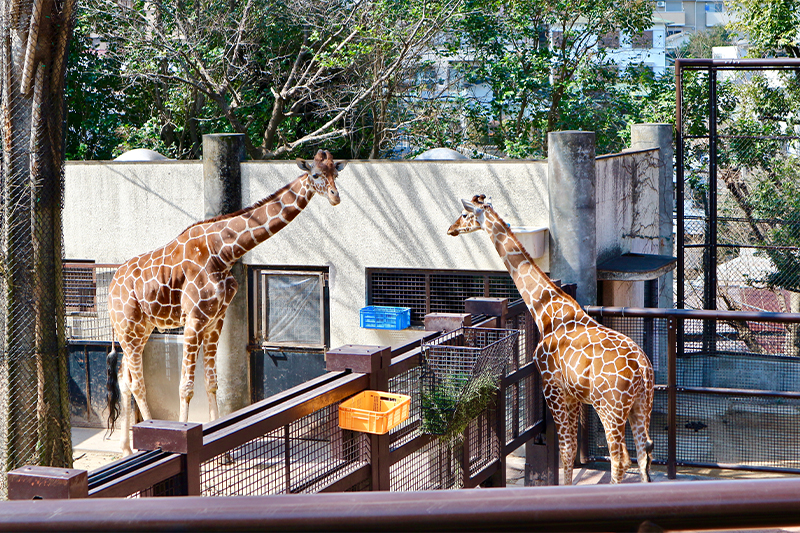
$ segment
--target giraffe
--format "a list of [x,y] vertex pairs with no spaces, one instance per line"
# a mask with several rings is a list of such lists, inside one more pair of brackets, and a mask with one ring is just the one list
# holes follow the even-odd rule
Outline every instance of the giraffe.
[[202,345],[206,389],[209,405],[209,415],[212,420],[218,417],[216,362],[216,352],[225,313],[237,290],[237,282],[231,274],[232,267],[242,256],[289,224],[306,206],[315,193],[326,196],[332,206],[339,204],[341,199],[334,181],[346,163],[334,161],[329,151],[319,150],[311,163],[298,158],[296,163],[304,173],[287,185],[248,208],[193,224],[165,246],[132,258],[118,268],[109,285],[108,306],[112,326],[123,352],[122,361],[117,372],[117,354],[113,349],[108,359],[108,376],[109,430],[113,431],[117,417],[122,416],[120,444],[124,456],[132,454],[129,437],[132,395],[144,419],[150,419],[143,373],[142,352],[152,331],[184,326],[184,342],[179,389],[181,422],[188,422],[188,408],[193,395],[195,367],[198,353]]
[[650,481],[649,469],[653,444],[649,437],[649,426],[653,397],[654,376],[652,366],[643,351],[627,336],[598,324],[582,310],[578,303],[552,282],[533,261],[508,226],[495,211],[485,195],[462,201],[465,210],[447,232],[454,236],[483,229],[487,232],[533,316],[541,335],[534,357],[542,378],[544,395],[556,425],[565,484],[571,485],[573,464],[577,449],[577,432],[582,404],[591,404],[597,412],[603,425],[611,457],[611,483],[620,483],[631,462],[625,443],[625,422],[629,420],[635,442],[640,475],[643,482]]

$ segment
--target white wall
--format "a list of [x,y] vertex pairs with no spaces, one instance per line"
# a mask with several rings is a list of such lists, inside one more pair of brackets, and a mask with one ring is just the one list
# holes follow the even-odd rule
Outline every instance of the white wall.
[[[492,197],[496,209],[510,225],[546,226],[549,218],[545,162],[525,161],[440,161],[378,162],[350,161],[337,182],[343,202],[334,208],[324,198],[314,198],[304,212],[286,228],[245,256],[244,263],[258,265],[330,266],[331,346],[347,344],[395,344],[404,334],[360,329],[358,312],[365,304],[365,267],[429,268],[477,270],[505,270],[485,233],[454,237],[445,234],[448,227],[462,211],[460,200],[480,193]],[[203,218],[202,166],[201,162],[105,163],[69,163],[66,168],[64,223],[65,256],[70,259],[93,259],[99,263],[118,263],[168,242],[192,223]],[[249,206],[301,174],[294,162],[245,162],[242,166],[242,203]],[[548,268],[546,256],[539,265]]]

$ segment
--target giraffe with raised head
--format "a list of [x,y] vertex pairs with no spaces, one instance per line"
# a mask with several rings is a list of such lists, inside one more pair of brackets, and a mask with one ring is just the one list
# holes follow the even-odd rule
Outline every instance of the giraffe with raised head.
[[565,484],[571,485],[573,464],[577,449],[577,433],[582,404],[591,404],[598,414],[604,428],[611,458],[611,483],[619,483],[631,463],[625,442],[625,420],[630,422],[642,481],[650,481],[649,469],[653,444],[649,437],[649,427],[653,398],[654,376],[652,365],[642,350],[627,336],[598,324],[582,310],[579,304],[551,281],[533,261],[520,242],[482,194],[463,201],[464,211],[447,233],[454,236],[483,229],[487,232],[534,318],[541,337],[534,356],[542,378],[545,399],[555,421]]
[[335,181],[346,162],[335,162],[329,151],[319,150],[312,161],[296,160],[303,174],[282,188],[248,208],[193,224],[165,246],[132,258],[118,268],[109,285],[108,306],[112,326],[122,348],[122,360],[117,371],[117,355],[114,350],[109,356],[108,380],[109,408],[108,424],[112,432],[117,419],[121,416],[121,446],[123,455],[130,455],[131,394],[145,420],[150,419],[143,373],[142,352],[152,331],[184,327],[184,341],[179,388],[181,422],[186,422],[193,393],[195,369],[198,353],[202,346],[206,389],[211,419],[218,418],[216,362],[217,345],[226,311],[237,290],[237,282],[231,274],[232,267],[243,255],[275,234],[297,217],[316,193],[327,197],[331,205],[340,204],[340,198]]

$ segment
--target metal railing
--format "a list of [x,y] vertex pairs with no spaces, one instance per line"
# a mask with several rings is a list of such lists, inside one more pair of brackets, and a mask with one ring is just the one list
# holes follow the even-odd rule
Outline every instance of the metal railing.
[[[392,350],[386,347],[343,347],[335,351],[337,356],[365,357],[370,373],[335,369],[326,374],[205,425],[148,420],[134,427],[134,447],[143,451],[92,472],[38,469],[31,466],[9,474],[10,499],[41,497],[130,497],[179,495],[230,496],[370,490],[408,490],[472,487],[482,484],[505,486],[505,456],[544,430],[544,417],[539,418],[541,398],[530,355],[535,333],[531,322],[519,317],[529,314],[523,304],[509,307],[506,300],[489,299],[488,307],[479,308],[485,314],[473,325],[484,328],[519,322],[523,330],[508,373],[501,382],[496,403],[471,423],[460,440],[446,441],[421,432],[419,406],[419,361],[422,341],[436,338],[440,332],[428,332],[420,339]],[[341,401],[367,389],[401,392],[414,398],[411,417],[385,435],[372,435],[338,428],[338,406]],[[484,316],[493,309],[498,309],[496,316]]]
[[[794,443],[800,439],[800,422],[796,419],[800,408],[800,359],[793,345],[800,314],[782,313],[750,313],[702,310],[589,307],[588,312],[606,325],[626,334],[638,342],[654,364],[656,379],[656,390],[651,421],[651,438],[655,441],[654,463],[666,464],[669,478],[675,478],[678,466],[687,466],[800,474],[800,449]],[[609,459],[603,448],[604,436],[598,419],[592,414],[587,438],[581,444],[585,461]],[[628,447],[633,446],[629,434]]]

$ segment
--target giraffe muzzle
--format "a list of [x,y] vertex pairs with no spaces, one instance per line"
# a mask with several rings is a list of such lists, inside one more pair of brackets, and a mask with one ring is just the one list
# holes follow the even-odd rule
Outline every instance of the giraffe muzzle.
[[339,204],[341,200],[338,191],[335,189],[331,188],[328,192],[327,196],[331,205],[335,206]]

